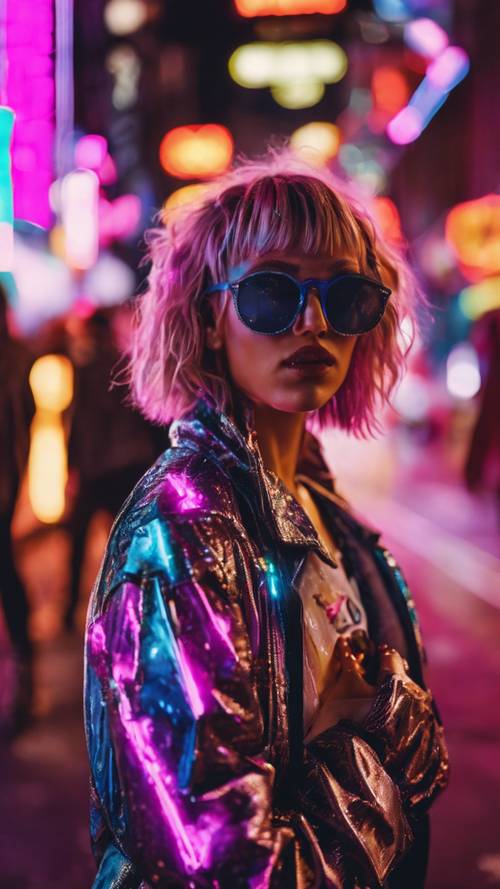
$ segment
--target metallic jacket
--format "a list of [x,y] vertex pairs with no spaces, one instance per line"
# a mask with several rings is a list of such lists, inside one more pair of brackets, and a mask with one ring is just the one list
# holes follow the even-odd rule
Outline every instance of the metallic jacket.
[[[422,651],[414,605],[399,568],[374,532],[359,523],[336,493],[316,440],[306,433],[300,472],[339,545],[348,574],[356,578],[368,617],[371,639],[396,646],[408,660],[410,677],[389,676],[381,686],[368,716],[360,727],[343,720],[306,745],[303,740],[302,629],[298,580],[307,555],[313,551],[332,564],[305,512],[278,479],[264,468],[252,427],[251,406],[240,405],[235,421],[217,412],[208,400],[201,398],[194,410],[170,428],[171,446],[139,482],[116,519],[89,608],[86,647],[85,716],[91,772],[91,835],[98,868],[94,889],[190,887],[197,889],[344,889],[422,885],[415,875],[426,853],[418,838],[425,833],[425,811],[447,781],[447,756],[441,727],[422,676]],[[401,874],[413,854],[412,879]]]

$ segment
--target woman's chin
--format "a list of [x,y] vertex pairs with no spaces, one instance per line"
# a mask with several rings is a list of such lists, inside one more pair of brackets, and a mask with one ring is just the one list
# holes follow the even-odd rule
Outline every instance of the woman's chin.
[[261,403],[267,404],[274,409],[286,413],[310,413],[321,409],[332,397],[332,393],[323,394],[318,392],[312,393],[293,393],[282,394],[271,399],[269,397],[261,399]]

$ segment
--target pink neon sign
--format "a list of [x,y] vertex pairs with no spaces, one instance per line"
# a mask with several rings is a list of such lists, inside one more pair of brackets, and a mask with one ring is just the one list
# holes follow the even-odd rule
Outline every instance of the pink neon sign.
[[3,81],[1,85],[1,101],[13,109],[16,116],[12,149],[12,166],[14,193],[14,216],[48,227],[51,221],[51,213],[48,194],[53,177],[54,103],[54,67],[52,59],[54,51],[54,17],[52,0],[5,0],[3,21],[4,39]]

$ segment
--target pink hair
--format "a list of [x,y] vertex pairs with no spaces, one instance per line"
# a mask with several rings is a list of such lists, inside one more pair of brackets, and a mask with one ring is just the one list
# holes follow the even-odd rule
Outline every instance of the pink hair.
[[148,419],[165,424],[189,411],[202,393],[209,393],[222,412],[231,409],[231,388],[229,378],[206,345],[205,332],[210,313],[204,291],[213,283],[227,280],[228,270],[249,259],[274,251],[301,251],[314,254],[341,255],[348,251],[356,256],[361,271],[372,276],[376,270],[393,291],[381,324],[357,341],[347,376],[336,395],[313,416],[321,426],[335,425],[363,437],[377,429],[376,409],[388,401],[405,368],[405,359],[411,345],[400,330],[403,319],[415,331],[417,306],[426,304],[409,267],[398,249],[384,241],[373,219],[347,186],[326,170],[314,169],[285,150],[270,149],[263,159],[241,162],[236,168],[210,184],[198,199],[167,214],[162,226],[149,231],[146,236],[150,269],[147,289],[140,299],[130,366],[133,399]]

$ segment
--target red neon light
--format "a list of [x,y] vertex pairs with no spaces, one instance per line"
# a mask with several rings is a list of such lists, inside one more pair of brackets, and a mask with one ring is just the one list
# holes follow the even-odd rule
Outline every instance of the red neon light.
[[371,84],[375,107],[379,110],[394,115],[406,105],[410,95],[410,89],[407,81],[403,73],[397,68],[390,66],[382,66],[374,70]]

